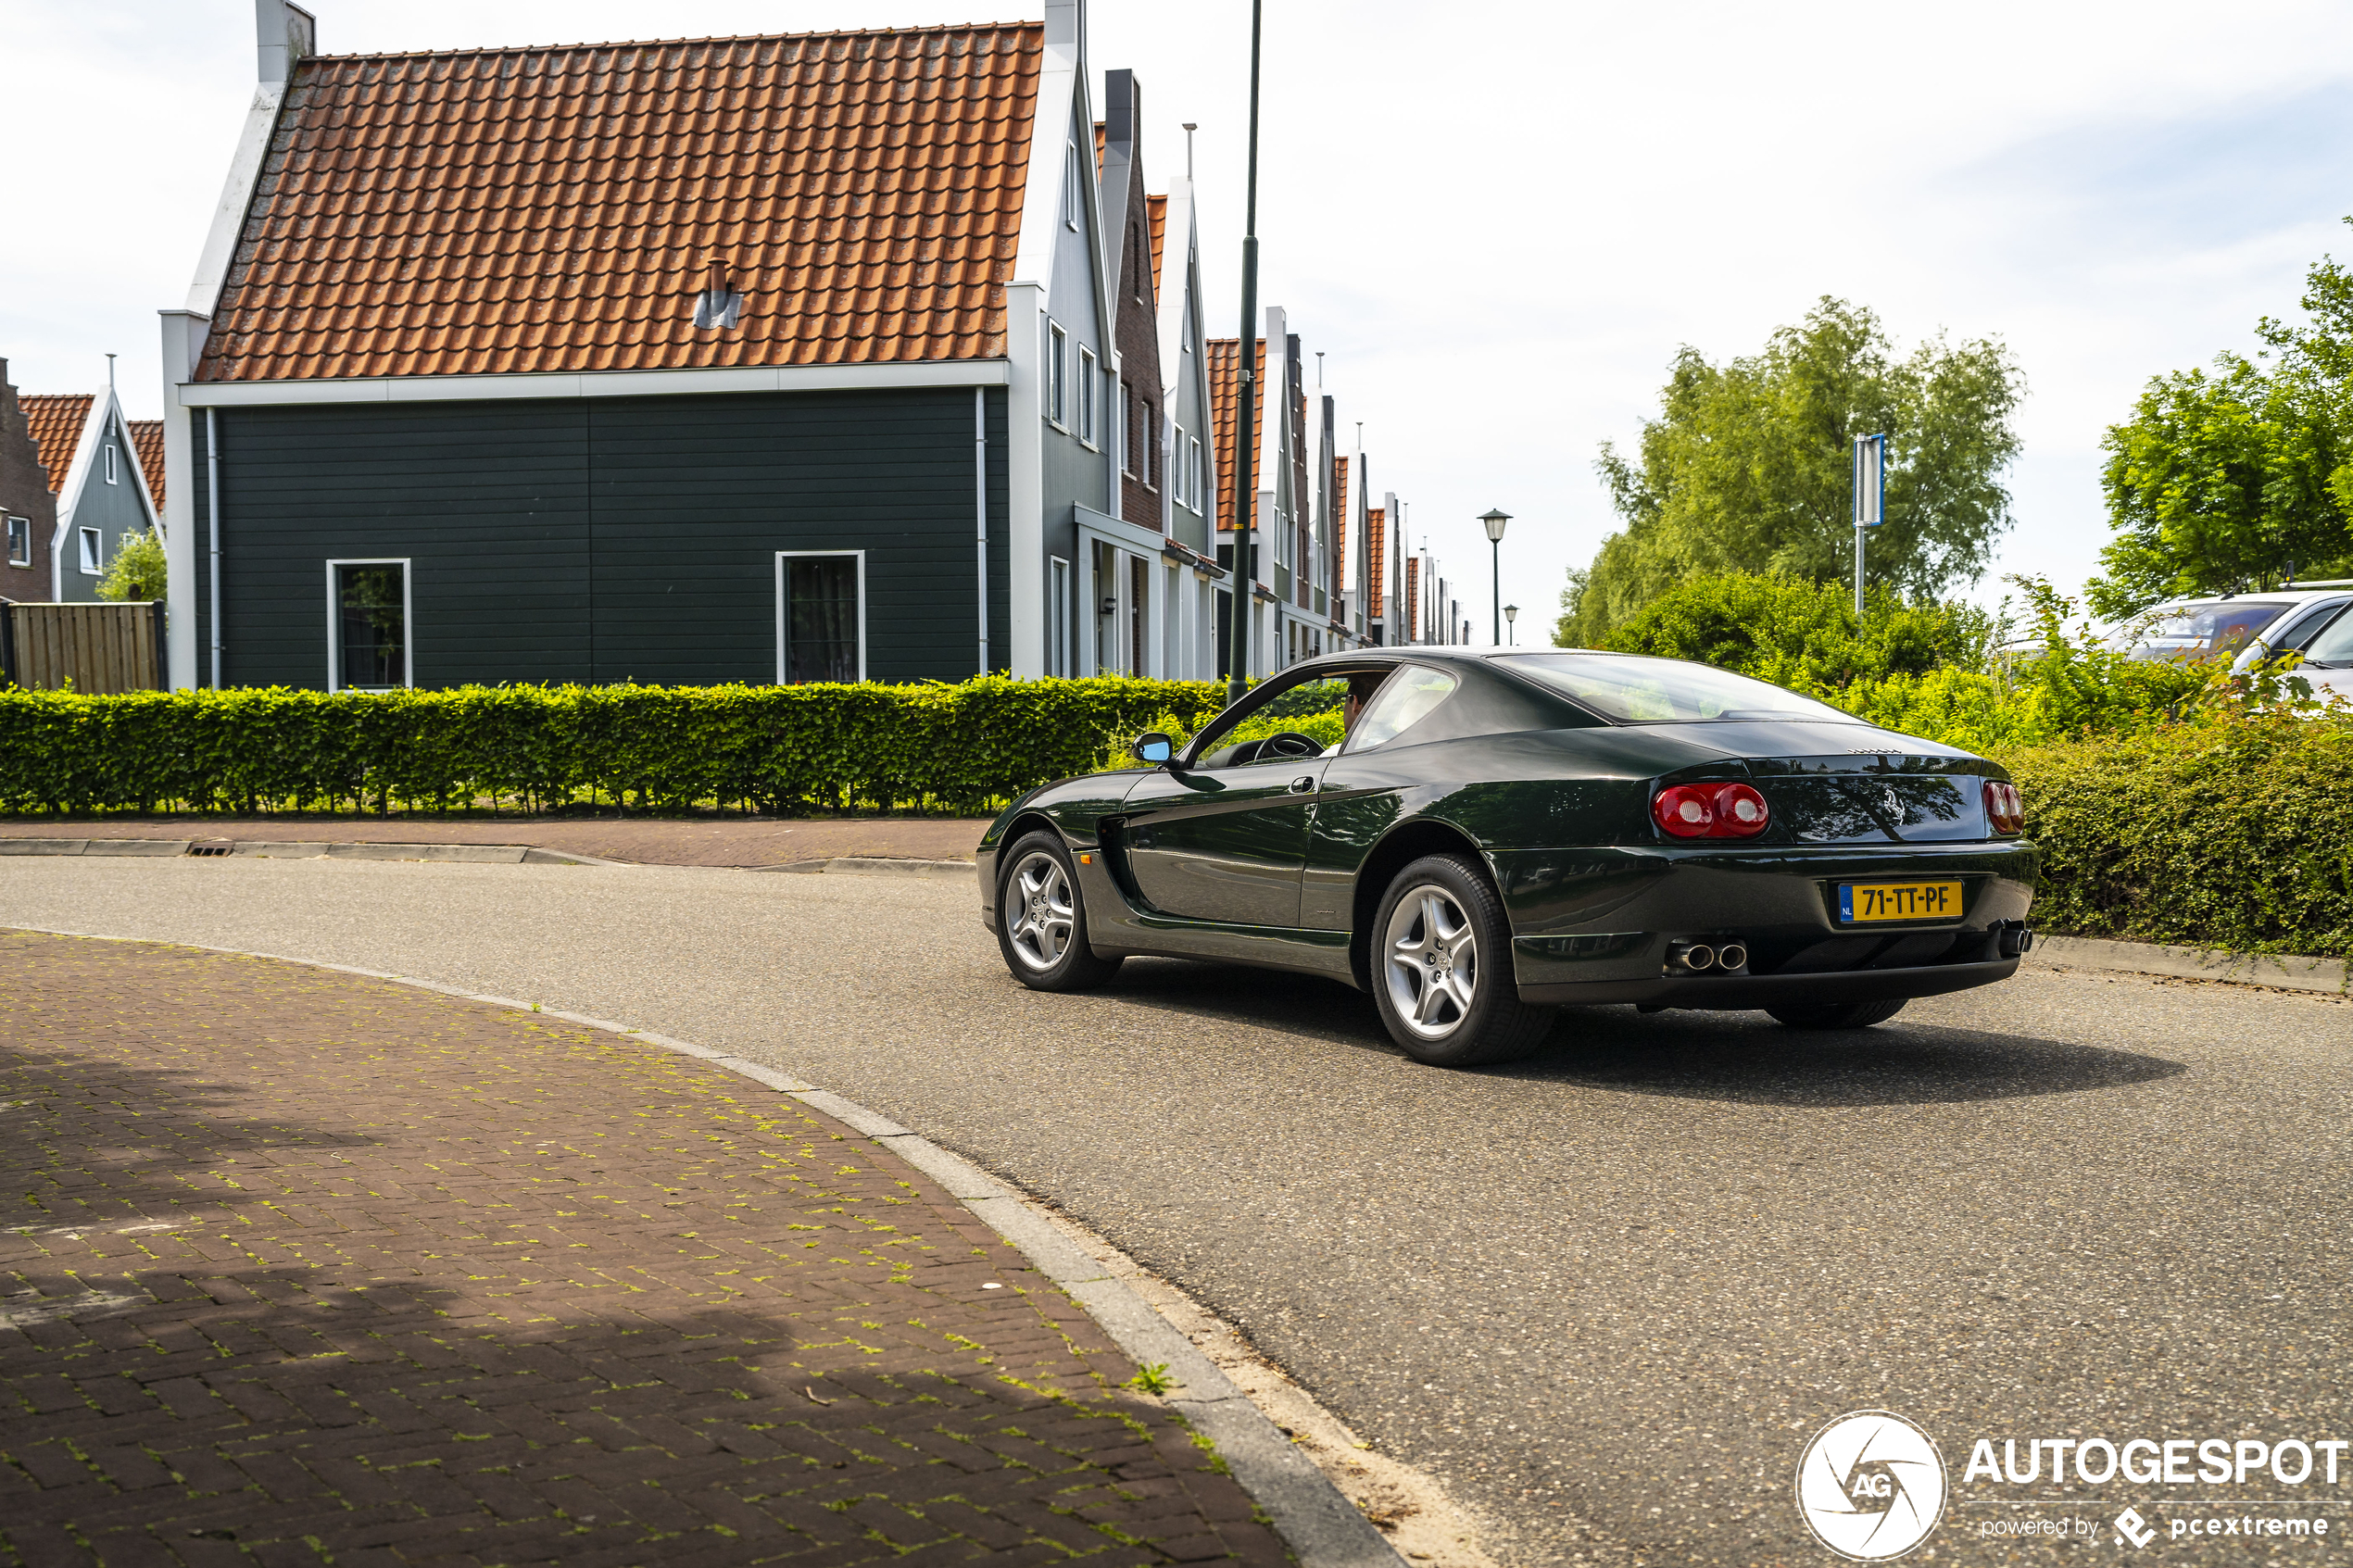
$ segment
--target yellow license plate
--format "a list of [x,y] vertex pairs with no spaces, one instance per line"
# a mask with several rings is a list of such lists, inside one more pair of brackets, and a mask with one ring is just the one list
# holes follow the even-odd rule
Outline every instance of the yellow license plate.
[[1962,884],[1958,881],[1877,884],[1838,884],[1840,921],[1846,923],[1957,919],[1962,915]]

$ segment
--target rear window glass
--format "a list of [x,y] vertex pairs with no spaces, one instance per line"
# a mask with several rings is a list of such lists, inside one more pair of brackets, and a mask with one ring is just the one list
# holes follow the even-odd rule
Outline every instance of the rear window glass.
[[2238,654],[2291,605],[2283,602],[2233,600],[2226,603],[2174,607],[2159,610],[2151,618],[2128,629],[2133,637],[2129,656],[2137,659],[2191,661]]
[[1505,657],[1501,662],[1574,698],[1611,721],[1623,723],[1729,721],[1763,718],[1863,722],[1833,708],[1758,681],[1708,667],[1678,660],[1604,654],[1563,653]]

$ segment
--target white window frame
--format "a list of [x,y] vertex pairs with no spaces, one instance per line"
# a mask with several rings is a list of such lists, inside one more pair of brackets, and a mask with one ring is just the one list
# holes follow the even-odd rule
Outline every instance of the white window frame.
[[1065,361],[1067,350],[1067,334],[1059,324],[1048,319],[1048,334],[1049,420],[1060,428],[1068,430],[1067,418]]
[[104,575],[104,534],[100,528],[93,526],[82,526],[77,529],[79,550],[79,569],[82,575],[94,577]]
[[[371,691],[413,688],[415,629],[413,608],[413,558],[337,558],[325,561],[325,579],[328,688],[332,692],[349,690]],[[398,566],[402,571],[403,596],[403,678],[400,688],[346,686],[342,678],[338,569],[349,566]]]
[[1077,433],[1082,443],[1092,448],[1098,445],[1095,382],[1098,362],[1091,349],[1082,345],[1079,350],[1079,368],[1078,383],[1079,400]]
[[1071,561],[1060,557],[1049,557],[1049,635],[1051,639],[1046,666],[1049,674],[1060,678],[1068,678],[1073,659],[1070,621],[1072,578]]
[[[18,567],[30,567],[31,557],[31,525],[29,518],[9,515],[5,518],[7,533],[7,564]],[[17,544],[20,537],[22,542],[22,555],[18,554]]]
[[1068,157],[1063,202],[1063,219],[1067,227],[1074,232],[1079,230],[1079,217],[1083,203],[1083,170],[1079,162],[1079,144],[1074,137],[1066,144]]
[[116,444],[108,443],[104,447],[105,482],[109,484],[119,484],[119,469],[118,449]]
[[788,559],[820,558],[856,558],[858,646],[858,681],[867,680],[868,606],[865,549],[839,549],[781,550],[774,552],[774,583],[775,641],[775,684],[787,684],[788,646],[785,589],[785,562]]

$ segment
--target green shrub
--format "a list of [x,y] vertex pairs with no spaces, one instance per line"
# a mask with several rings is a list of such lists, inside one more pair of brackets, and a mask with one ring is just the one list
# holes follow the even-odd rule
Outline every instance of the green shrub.
[[2353,721],[2259,712],[2162,728],[2136,735],[2059,742],[2002,753],[2026,801],[2028,834],[2045,852],[2036,924],[2072,933],[2224,948],[2353,957]]
[[157,601],[168,597],[166,548],[157,532],[153,529],[121,533],[118,552],[94,591],[101,599],[111,601]]
[[1873,587],[1858,628],[1849,589],[1789,576],[1736,573],[1696,578],[1657,597],[1603,640],[1608,649],[1699,661],[1812,695],[1843,688],[1855,682],[1949,668],[1982,669],[1996,628],[1995,618],[1971,605],[1952,604],[1905,605],[1884,587]]
[[1021,681],[994,677],[951,685],[506,686],[340,695],[277,688],[99,696],[0,690],[0,808],[13,811],[185,809],[198,810],[454,809],[487,805],[540,809],[585,798],[659,809],[748,803],[771,811],[912,806],[977,811],[1037,784],[1089,770],[1111,734],[1164,713],[1194,726],[1223,706],[1220,684],[1124,680]]

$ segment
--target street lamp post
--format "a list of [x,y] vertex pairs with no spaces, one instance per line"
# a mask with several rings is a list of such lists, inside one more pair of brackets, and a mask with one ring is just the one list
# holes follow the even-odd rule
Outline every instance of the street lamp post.
[[1500,543],[1511,516],[1496,508],[1492,508],[1480,518],[1492,549],[1494,617],[1491,625],[1495,644],[1503,643],[1503,623],[1500,593]]
[[1241,290],[1241,323],[1237,356],[1237,413],[1232,455],[1234,542],[1227,704],[1239,701],[1247,690],[1254,576],[1252,544],[1254,533],[1254,480],[1252,470],[1255,445],[1258,389],[1256,383],[1258,248],[1255,216],[1258,167],[1262,3],[1252,0],[1246,213]]
[[1510,646],[1516,646],[1516,621],[1519,607],[1515,604],[1504,606],[1503,612],[1507,629],[1507,636]]

